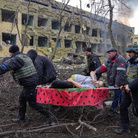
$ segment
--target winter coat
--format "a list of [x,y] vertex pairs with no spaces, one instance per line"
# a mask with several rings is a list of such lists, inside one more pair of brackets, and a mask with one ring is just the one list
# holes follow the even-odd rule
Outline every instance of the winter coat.
[[[6,73],[7,71],[11,71],[11,70],[15,71],[23,67],[24,63],[23,60],[22,60],[17,56],[16,55],[22,54],[19,52],[15,52],[17,53],[14,53],[12,57],[8,60],[6,61],[1,65],[0,66],[0,75]],[[29,77],[20,79],[19,82],[20,85],[23,86],[28,86],[37,85],[38,77],[36,73],[35,75],[33,75]]]
[[138,76],[137,78],[133,80],[133,81],[129,83],[129,88],[132,89],[138,90]]
[[56,77],[57,73],[57,72],[54,66],[51,61],[47,58],[43,56],[38,55],[36,51],[34,50],[29,50],[27,54],[32,60],[37,71],[38,76],[39,78],[38,85],[41,84],[46,84],[51,78]]
[[100,67],[97,69],[96,68],[96,73],[102,73],[107,72],[107,77],[108,85],[110,86],[114,86],[116,84],[118,86],[124,86],[122,85],[126,84],[126,73],[127,63],[124,57],[118,54],[116,54],[112,59],[110,58]]
[[[94,54],[91,55],[91,56],[87,58],[87,66],[85,70],[84,71],[86,76],[90,76],[90,72],[93,71],[95,71],[99,66],[100,68],[101,64],[100,60],[98,56]],[[97,77],[98,77],[99,79],[100,75],[99,73]]]
[[127,82],[129,83],[135,79],[138,75],[138,57],[136,56],[134,56],[134,57],[128,60],[127,71]]

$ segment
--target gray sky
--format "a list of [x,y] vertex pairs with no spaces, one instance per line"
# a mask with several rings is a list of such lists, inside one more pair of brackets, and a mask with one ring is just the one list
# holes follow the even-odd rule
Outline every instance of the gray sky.
[[[133,16],[130,16],[128,22],[127,20],[127,25],[132,26],[130,27],[135,27],[135,34],[138,34],[138,7],[136,8],[134,9],[136,9],[133,14]],[[80,1],[78,0],[70,0],[69,5],[76,7],[78,7],[76,6],[80,7],[79,3],[80,5]],[[85,10],[90,11],[90,9],[86,7],[86,6],[90,0],[82,0],[82,8]],[[62,2],[62,0],[55,0],[58,1]]]

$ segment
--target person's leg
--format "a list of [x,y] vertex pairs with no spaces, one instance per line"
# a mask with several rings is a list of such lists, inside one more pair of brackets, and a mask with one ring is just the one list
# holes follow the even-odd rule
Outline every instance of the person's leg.
[[73,84],[71,82],[64,80],[57,80],[53,81],[50,87],[51,88],[73,88]]
[[19,114],[18,118],[12,119],[14,122],[23,122],[25,120],[26,106],[26,101],[24,93],[25,95],[25,91],[24,87],[21,93],[20,92],[19,101]]
[[122,128],[120,129],[116,129],[115,131],[117,134],[130,133],[130,126],[128,112],[128,107],[130,106],[131,102],[131,98],[129,94],[130,93],[123,93],[122,96],[120,108],[120,117],[122,125]]
[[35,110],[36,110],[48,118],[50,116],[50,112],[44,109],[41,105],[36,102],[36,90],[34,86],[30,87],[27,87],[25,88],[26,98],[29,105],[29,106]]
[[113,117],[117,107],[120,102],[122,95],[122,90],[118,89],[114,90],[114,95],[112,104],[111,108],[108,113],[109,118],[110,117]]
[[138,117],[138,94],[137,90],[131,90],[132,98],[131,96],[132,102],[132,106],[133,112],[136,117]]
[[111,108],[114,112],[115,111],[117,107],[119,102],[120,102],[122,93],[122,90],[118,89],[117,89],[115,90],[114,91],[114,95],[113,102]]

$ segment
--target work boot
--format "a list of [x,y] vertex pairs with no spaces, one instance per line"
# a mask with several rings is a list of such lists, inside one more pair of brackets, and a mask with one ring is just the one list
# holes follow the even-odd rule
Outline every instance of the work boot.
[[46,117],[46,121],[42,124],[47,125],[55,126],[54,125],[56,124],[55,119],[56,118],[52,115],[50,115],[47,119]]
[[114,113],[115,113],[111,108],[108,112],[108,117],[114,117]]
[[129,129],[117,129],[113,131],[116,132],[114,133],[121,134],[128,133],[129,135],[130,131]]
[[18,123],[22,123],[26,120],[22,119],[22,120],[19,118],[15,118],[11,120],[16,123],[20,122]]

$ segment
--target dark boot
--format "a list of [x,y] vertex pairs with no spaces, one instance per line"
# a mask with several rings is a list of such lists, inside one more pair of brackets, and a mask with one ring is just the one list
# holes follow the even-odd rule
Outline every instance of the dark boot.
[[18,118],[15,118],[11,120],[16,123],[20,122],[18,123],[22,123],[26,120]]
[[127,130],[123,129],[117,129],[113,131],[116,132],[114,133],[121,134],[128,133],[129,135],[130,131],[128,128]]

